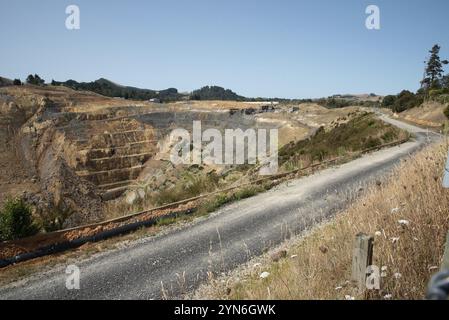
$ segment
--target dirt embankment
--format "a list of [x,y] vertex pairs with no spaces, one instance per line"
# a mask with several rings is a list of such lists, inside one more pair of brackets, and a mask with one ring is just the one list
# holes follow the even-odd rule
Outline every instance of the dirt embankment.
[[424,126],[432,128],[441,128],[444,123],[449,119],[444,115],[444,110],[449,106],[446,104],[442,104],[438,102],[429,101],[422,104],[421,106],[410,109],[403,112],[398,115],[399,117],[411,122]]

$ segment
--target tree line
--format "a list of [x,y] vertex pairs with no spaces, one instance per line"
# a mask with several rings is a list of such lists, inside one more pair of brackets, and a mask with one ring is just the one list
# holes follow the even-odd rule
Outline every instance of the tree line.
[[[264,98],[247,98],[239,95],[231,90],[216,86],[206,86],[194,91],[187,95],[179,93],[177,89],[173,88],[158,91],[118,85],[106,79],[101,79],[91,82],[78,82],[74,80],[68,80],[63,82],[52,80],[50,84],[53,86],[64,86],[76,90],[91,91],[105,96],[112,97],[135,100],[146,100],[157,99],[162,102],[178,101],[187,99],[194,100],[222,100],[245,101],[257,101]],[[38,74],[33,75],[31,74],[26,78],[26,83],[31,85],[44,86],[45,82]],[[21,79],[14,79],[14,85],[22,85]]]
[[406,90],[404,90],[397,95],[389,95],[383,98],[382,106],[390,109],[395,112],[399,113],[417,106],[421,105],[424,101],[437,99],[449,94],[449,74],[444,74],[444,66],[449,64],[449,60],[442,60],[440,56],[441,47],[436,43],[429,52],[429,56],[425,63],[424,75],[420,84],[420,88],[416,93]]

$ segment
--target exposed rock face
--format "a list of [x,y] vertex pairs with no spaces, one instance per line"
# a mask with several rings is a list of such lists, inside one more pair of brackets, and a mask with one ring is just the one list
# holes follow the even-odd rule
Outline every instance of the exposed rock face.
[[6,197],[13,197],[20,196],[34,207],[36,214],[46,214],[55,210],[64,210],[72,212],[62,226],[67,227],[101,219],[102,211],[102,201],[94,185],[78,177],[65,160],[70,158],[70,144],[66,143],[65,135],[56,128],[65,120],[57,115],[61,112],[60,107],[47,97],[32,95],[25,95],[17,97],[3,96],[3,102],[0,106],[0,114],[2,137],[2,158],[1,164],[5,166],[5,171],[0,182],[0,191],[6,194],[0,201],[4,201]]
[[280,127],[280,138],[289,141],[303,135],[303,131],[308,132],[308,127],[300,127],[296,121],[292,121],[274,113],[275,109],[272,105],[260,106],[248,104],[243,107],[227,101],[226,108],[217,110],[214,103],[208,103],[213,109],[191,103],[162,105],[139,103],[107,98],[87,92],[75,92],[67,88],[57,87],[13,86],[0,89],[0,206],[4,195],[20,195],[36,207],[36,212],[44,214],[56,210],[72,212],[62,227],[69,227],[104,219],[104,204],[111,200],[133,203],[145,196],[146,192],[156,192],[169,189],[177,184],[186,172],[195,177],[213,172],[219,174],[230,169],[217,168],[211,165],[192,173],[188,165],[174,166],[169,160],[169,154],[173,143],[168,137],[173,129],[185,129],[191,133],[194,121],[201,121],[202,131],[212,127],[222,132],[226,129],[251,129]]
[[38,108],[36,112],[21,128],[18,139],[21,149],[21,153],[28,171],[34,176],[33,180],[40,185],[38,212],[44,213],[48,211],[61,210],[69,210],[73,212],[64,223],[64,227],[74,226],[83,223],[96,221],[102,218],[102,201],[94,186],[78,177],[68,163],[73,149],[63,133],[57,129],[57,125],[61,125],[62,119],[53,117],[61,110],[49,98],[44,98],[38,101]]
[[94,222],[102,219],[102,201],[100,195],[98,194],[94,185],[86,182],[76,175],[73,170],[69,167],[63,159],[56,157],[49,152],[48,157],[42,161],[42,166],[40,171],[41,177],[41,184],[43,188],[43,195],[51,203],[57,206],[61,206],[64,208],[71,208],[73,213],[66,222],[67,226],[79,225],[85,223]]

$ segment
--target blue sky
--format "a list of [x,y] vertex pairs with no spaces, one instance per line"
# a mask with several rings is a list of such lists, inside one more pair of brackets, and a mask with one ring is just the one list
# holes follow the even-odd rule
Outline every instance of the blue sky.
[[[442,47],[441,56],[449,59],[449,0],[311,0],[305,1],[269,0],[148,0],[144,1],[132,0],[42,0],[38,1],[0,0],[0,38],[2,42],[0,53],[0,75],[10,78],[25,78],[30,73],[37,73],[45,79],[89,81],[104,77],[122,84],[155,89],[175,87],[182,91],[189,91],[205,85],[220,85],[246,96],[299,98],[318,97],[341,93],[396,93],[403,89],[416,90],[423,75],[423,62],[432,44],[439,43]],[[78,5],[81,12],[81,29],[72,31],[65,29],[65,8],[72,3]],[[381,30],[369,30],[365,28],[365,9],[370,3],[380,7]]]

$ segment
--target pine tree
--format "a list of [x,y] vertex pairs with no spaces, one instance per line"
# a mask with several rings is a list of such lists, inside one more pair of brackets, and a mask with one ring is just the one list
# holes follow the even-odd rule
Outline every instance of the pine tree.
[[29,84],[33,84],[35,83],[35,79],[33,75],[31,74],[27,76],[26,82]]
[[445,60],[441,61],[439,54],[441,47],[437,44],[432,47],[432,48],[429,52],[430,54],[425,71],[425,75],[423,80],[421,84],[423,88],[428,89],[436,88],[440,87],[440,81],[442,77],[444,71],[442,66],[449,63],[449,61]]

